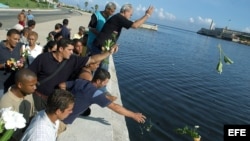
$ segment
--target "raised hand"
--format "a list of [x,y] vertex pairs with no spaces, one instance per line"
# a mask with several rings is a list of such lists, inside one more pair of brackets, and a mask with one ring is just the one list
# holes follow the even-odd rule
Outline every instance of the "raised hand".
[[154,7],[152,6],[148,6],[150,7],[146,10],[145,14],[149,14],[151,16],[154,10]]

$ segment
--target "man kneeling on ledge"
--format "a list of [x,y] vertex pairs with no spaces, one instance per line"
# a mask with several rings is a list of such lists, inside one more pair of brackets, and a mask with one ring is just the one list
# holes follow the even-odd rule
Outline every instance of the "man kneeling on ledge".
[[56,141],[60,129],[63,123],[60,121],[66,118],[72,111],[74,104],[74,100],[75,102],[74,96],[69,92],[65,90],[60,89],[56,89],[48,98],[47,102],[47,106],[45,110],[41,110],[32,120],[30,124],[26,130],[21,140],[22,141]]
[[93,104],[97,104],[102,107],[107,107],[117,113],[133,119],[139,123],[144,123],[146,118],[142,113],[136,113],[129,110],[125,108],[120,105],[113,102],[109,99],[107,98],[105,93],[98,88],[100,88],[106,86],[110,78],[110,74],[107,70],[100,68],[95,72],[93,79],[91,80],[93,81],[89,81],[81,79],[77,79],[74,81],[69,81],[61,83],[59,86],[62,89],[70,89],[73,94],[75,97],[75,104],[73,110],[73,112],[66,118],[62,121],[66,124],[72,124],[75,119]]

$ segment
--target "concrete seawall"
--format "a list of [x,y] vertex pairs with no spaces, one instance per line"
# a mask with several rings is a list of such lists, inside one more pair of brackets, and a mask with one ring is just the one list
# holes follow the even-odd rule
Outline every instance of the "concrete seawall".
[[[59,136],[58,141],[84,141],[82,140],[91,141],[129,141],[129,137],[124,116],[119,115],[116,113],[107,108],[102,108],[97,105],[93,105],[90,107],[92,111],[90,116],[88,117],[79,117],[75,120],[73,124],[68,126],[68,129]],[[118,97],[118,99],[114,102],[121,104],[122,104],[118,83],[117,77],[116,76],[116,72],[112,56],[110,58],[109,71],[111,74],[111,78],[107,86],[108,91],[110,91],[113,95]]]
[[[107,108],[102,108],[97,105],[91,105],[91,115],[87,117],[79,117],[70,125],[68,125],[67,130],[59,135],[58,141],[84,141],[82,140],[91,141],[129,141],[128,130],[126,126],[125,117],[118,114]],[[41,23],[37,23],[34,30],[39,34],[38,42],[43,46],[47,43],[46,38],[49,32],[53,30],[56,23],[62,23],[63,18],[59,20],[55,20]],[[119,98],[114,102],[122,105],[116,72],[112,56],[110,58],[110,64],[109,71],[111,74],[111,78],[107,86],[108,91],[113,95]],[[76,16],[68,16],[69,22],[69,27],[72,29],[71,32],[72,35],[78,32],[78,27],[82,25],[83,26],[87,27],[91,15],[88,13],[82,13],[82,15]],[[7,31],[4,29],[0,29],[0,40],[5,40]],[[12,25],[9,26],[12,27]]]

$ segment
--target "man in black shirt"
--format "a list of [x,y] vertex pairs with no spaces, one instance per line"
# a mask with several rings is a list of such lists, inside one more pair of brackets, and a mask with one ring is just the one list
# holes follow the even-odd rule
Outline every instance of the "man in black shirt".
[[[79,70],[83,67],[91,63],[99,62],[100,61],[107,57],[114,52],[117,48],[117,46],[114,46],[114,49],[110,50],[109,52],[105,52],[101,54],[95,55],[88,57],[82,57],[74,55],[73,56],[73,51],[74,47],[71,40],[67,39],[62,39],[58,41],[57,46],[57,51],[55,52],[50,52],[44,53],[36,57],[36,59],[31,63],[32,64],[28,67],[37,74],[38,80],[40,83],[40,85],[38,85],[37,90],[33,96],[34,97],[35,105],[37,110],[41,110],[45,108],[46,104],[46,100],[48,96],[52,93],[59,83],[67,81],[73,73],[77,72],[77,70]],[[60,67],[60,70],[57,71]],[[53,73],[56,71],[54,75]],[[50,77],[50,79],[47,78]]]
[[152,15],[154,9],[151,5],[145,12],[145,15],[143,16],[139,19],[135,21],[134,22],[129,20],[133,13],[133,8],[131,4],[126,4],[121,7],[120,13],[117,13],[107,20],[102,29],[93,42],[93,43],[91,47],[91,54],[98,54],[102,52],[101,47],[105,45],[104,44],[105,40],[110,39],[112,39],[112,35],[114,32],[117,33],[116,39],[117,41],[121,33],[123,27],[127,29],[132,28],[138,28],[142,24]]

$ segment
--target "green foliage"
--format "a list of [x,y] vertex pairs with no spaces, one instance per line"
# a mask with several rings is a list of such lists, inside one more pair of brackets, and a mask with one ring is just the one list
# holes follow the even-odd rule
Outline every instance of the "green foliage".
[[182,128],[177,128],[176,131],[176,133],[183,135],[188,135],[193,138],[199,138],[200,136],[197,130],[199,127],[200,126],[196,126],[193,128],[186,126]]
[[0,140],[1,141],[6,141],[10,140],[10,139],[12,136],[14,132],[14,129],[8,129],[10,130],[6,130],[2,135],[1,133]]
[[[12,8],[35,8],[39,7],[42,8],[46,8],[47,10],[48,6],[48,3],[46,2],[39,2],[39,3],[35,0],[0,0],[0,3],[3,3],[7,5]],[[53,7],[52,4],[51,6]]]

